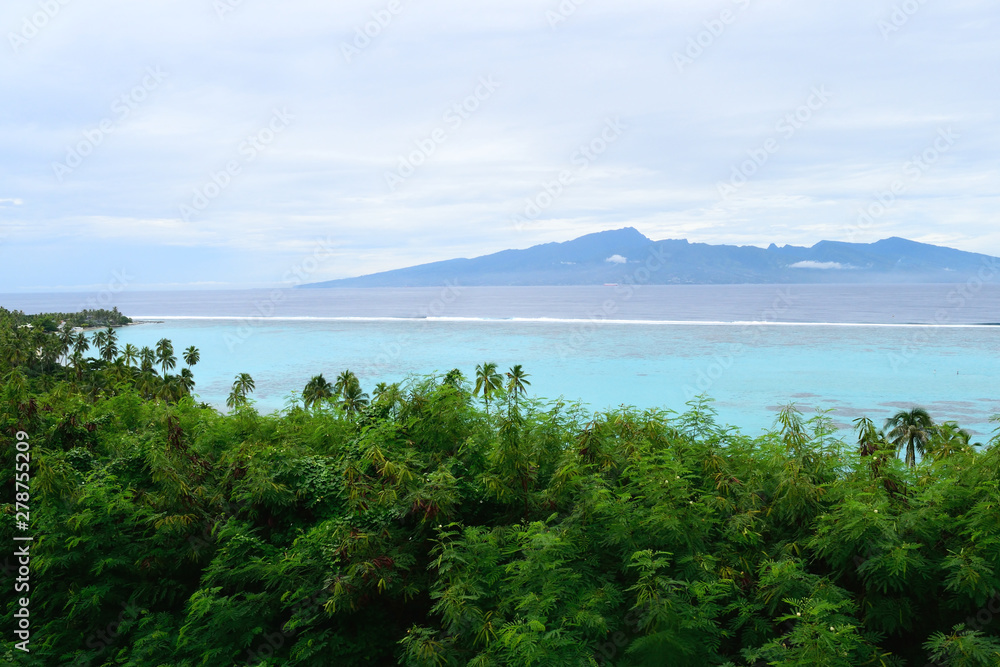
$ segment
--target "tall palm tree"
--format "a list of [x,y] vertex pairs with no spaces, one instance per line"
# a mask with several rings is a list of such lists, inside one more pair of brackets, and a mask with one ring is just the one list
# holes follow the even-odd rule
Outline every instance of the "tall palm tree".
[[141,371],[145,373],[153,371],[155,360],[155,352],[150,348],[145,346],[141,348],[139,353],[140,367]]
[[226,401],[227,407],[231,409],[245,405],[247,402],[247,396],[255,390],[255,385],[251,376],[246,373],[239,373],[236,377],[230,394]]
[[397,408],[403,398],[403,394],[399,383],[388,384],[381,382],[373,389],[373,394],[376,404],[387,408],[394,418],[397,414]]
[[58,360],[62,353],[62,344],[56,336],[49,335],[45,335],[41,341],[40,356],[43,366],[46,370],[45,378],[47,377],[55,367]]
[[60,358],[67,357],[74,342],[74,337],[71,326],[67,323],[64,323],[58,330],[56,336],[60,343]]
[[866,417],[862,417],[854,420],[858,437],[859,454],[863,457],[870,456],[878,451],[884,443],[884,438],[883,434],[879,432],[872,420]]
[[114,329],[109,326],[104,332],[104,346],[100,348],[100,354],[102,359],[107,362],[111,362],[118,354],[117,339],[117,335]]
[[70,359],[70,362],[75,371],[76,381],[82,380],[83,370],[86,364],[82,353],[75,349]]
[[198,350],[195,346],[190,346],[184,351],[183,358],[189,369],[191,368],[200,361],[200,354]]
[[147,398],[152,397],[157,391],[159,380],[152,372],[143,372],[139,378],[137,385],[138,389],[143,396]]
[[334,385],[334,392],[342,396],[352,387],[356,386],[360,387],[360,383],[356,375],[351,370],[345,370],[339,374]]
[[193,374],[190,368],[183,368],[180,372],[179,381],[180,385],[183,389],[185,394],[190,395],[195,386],[195,382]]
[[929,442],[925,445],[925,450],[928,457],[935,461],[939,461],[945,458],[961,453],[971,452],[974,446],[971,442],[971,436],[969,432],[963,429],[954,421],[948,421],[933,428]]
[[122,352],[122,360],[127,368],[131,369],[133,363],[137,361],[139,354],[138,348],[134,345],[130,343],[127,343]]
[[105,330],[101,330],[94,332],[91,343],[91,344],[98,352],[99,357],[103,358],[105,346],[107,345],[107,334]]
[[335,393],[334,388],[324,377],[322,373],[310,379],[304,388],[302,393],[304,404],[307,409],[320,405],[322,401],[333,397]]
[[341,406],[347,413],[354,413],[358,412],[369,404],[368,394],[363,392],[359,383],[356,382],[347,386],[341,394]]
[[156,398],[163,400],[166,403],[177,402],[185,393],[183,384],[181,378],[174,376],[169,376],[161,381],[156,392]]
[[495,393],[502,391],[502,379],[500,375],[497,371],[497,365],[492,362],[487,362],[476,367],[476,384],[472,395],[478,396],[481,391],[486,405],[486,412],[489,413],[489,405],[490,397]]
[[8,360],[12,366],[17,367],[28,363],[29,359],[28,347],[25,339],[22,337],[12,339],[7,354]]
[[916,453],[923,455],[924,451],[933,429],[933,421],[925,409],[915,407],[908,411],[901,411],[886,420],[885,428],[892,443],[896,448],[897,452],[905,448],[905,463],[913,469],[916,464]]
[[73,346],[73,354],[82,356],[90,347],[90,344],[86,336],[82,331],[74,337]]
[[447,372],[443,380],[444,384],[450,385],[456,389],[460,389],[465,380],[464,376],[460,369],[455,368]]
[[878,430],[873,421],[866,417],[855,419],[858,446],[861,457],[870,457],[868,465],[873,477],[878,477],[885,459],[887,446],[884,433]]
[[526,392],[526,387],[531,384],[526,378],[531,376],[523,372],[522,365],[518,364],[509,369],[506,375],[508,380],[506,388],[509,393],[513,398],[515,408],[518,403],[518,395],[524,395]]
[[162,377],[166,379],[167,370],[174,368],[176,365],[176,359],[173,348],[172,343],[169,339],[163,338],[158,341],[155,349],[157,362],[162,366]]

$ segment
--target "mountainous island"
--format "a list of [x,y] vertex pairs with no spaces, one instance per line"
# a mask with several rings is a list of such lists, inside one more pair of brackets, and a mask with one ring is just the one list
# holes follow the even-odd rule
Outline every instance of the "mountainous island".
[[964,282],[985,267],[995,268],[998,258],[892,237],[871,244],[823,241],[809,247],[771,245],[767,247],[714,245],[677,240],[653,241],[631,227],[586,235],[568,242],[543,244],[520,250],[507,250],[475,258],[452,259],[357,277],[307,284],[303,288],[364,287],[411,287],[440,285],[448,281],[468,286],[520,286],[595,285],[626,282],[640,271],[646,284],[831,283],[941,283]]

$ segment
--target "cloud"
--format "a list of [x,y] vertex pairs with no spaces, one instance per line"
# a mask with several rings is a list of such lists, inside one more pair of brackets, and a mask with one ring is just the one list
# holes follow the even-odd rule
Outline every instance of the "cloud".
[[857,268],[850,265],[846,265],[836,262],[801,261],[789,266],[789,268],[804,269],[837,270],[844,270]]
[[[319,278],[346,277],[428,262],[567,240],[630,223],[652,238],[746,245],[812,245],[820,240],[868,242],[891,236],[935,240],[962,249],[1000,256],[1000,234],[995,226],[1000,128],[990,111],[994,88],[981,86],[982,63],[1000,59],[995,0],[938,3],[884,38],[878,26],[891,12],[880,3],[854,0],[810,6],[785,0],[756,4],[718,35],[706,33],[704,1],[584,3],[552,23],[558,0],[482,0],[471,14],[459,0],[403,4],[390,21],[370,23],[387,5],[303,0],[276,8],[266,3],[188,1],[132,3],[97,0],[69,4],[0,63],[0,86],[11,100],[0,122],[0,181],[10,187],[0,199],[0,233],[6,234],[0,284],[15,285],[22,279],[9,261],[37,251],[59,254],[42,278],[54,287],[99,282],[124,253],[163,270],[142,278],[147,282],[260,284],[312,254],[317,239],[335,238],[339,254]],[[38,3],[5,3],[0,13],[16,35],[31,21]],[[914,166],[949,125],[961,138],[934,162]],[[414,155],[421,163],[394,193],[387,188],[384,175]],[[800,115],[812,87],[826,85],[832,98],[820,111]],[[717,184],[730,181],[735,166],[750,177],[735,196],[721,200]],[[887,192],[896,199],[870,226],[857,217]],[[267,129],[275,109],[287,109],[295,121],[272,140]],[[541,197],[547,204],[519,230],[510,217]],[[607,120],[620,117],[625,127],[620,139],[608,143],[600,136]],[[704,54],[678,72],[675,55],[701,42]],[[487,100],[473,98],[484,76],[500,84]],[[191,204],[197,190],[209,201],[184,220],[178,207]],[[59,181],[52,166],[72,155],[76,166]],[[157,67],[170,74],[153,90],[143,82]],[[763,148],[768,137],[777,137],[779,151]],[[906,183],[906,192],[893,195],[896,180]],[[360,51],[346,59],[345,44]]]
[[628,259],[620,255],[616,254],[606,258],[605,262],[617,264],[622,264],[627,263]]

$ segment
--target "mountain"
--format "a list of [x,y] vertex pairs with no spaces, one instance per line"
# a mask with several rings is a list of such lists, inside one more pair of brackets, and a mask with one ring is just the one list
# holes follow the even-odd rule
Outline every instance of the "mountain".
[[593,285],[630,282],[657,284],[807,283],[964,282],[986,266],[995,269],[1000,260],[985,255],[915,242],[895,237],[868,244],[822,241],[811,247],[769,245],[768,249],[751,246],[712,245],[678,240],[653,241],[630,227],[586,235],[571,241],[538,245],[524,250],[508,250],[471,259],[452,259],[358,277],[302,285],[306,288],[436,286],[449,282],[467,286]]

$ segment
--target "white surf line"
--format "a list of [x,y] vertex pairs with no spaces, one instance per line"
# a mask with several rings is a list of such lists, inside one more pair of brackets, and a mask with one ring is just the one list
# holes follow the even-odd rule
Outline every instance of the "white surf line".
[[460,317],[401,317],[379,316],[283,316],[261,317],[231,316],[210,316],[144,315],[131,317],[137,324],[152,320],[159,321],[225,321],[270,322],[420,322],[451,323],[574,324],[670,326],[736,326],[787,327],[852,327],[875,328],[996,328],[1000,331],[1000,326],[992,324],[950,324],[892,323],[820,322],[722,321],[694,320],[645,320],[511,317],[506,318]]

